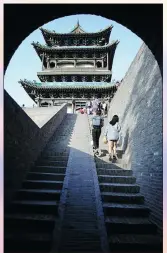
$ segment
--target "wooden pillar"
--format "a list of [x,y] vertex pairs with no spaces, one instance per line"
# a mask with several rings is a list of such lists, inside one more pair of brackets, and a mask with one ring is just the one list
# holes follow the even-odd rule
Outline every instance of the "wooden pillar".
[[39,106],[39,100],[38,99],[36,100],[37,106]]
[[75,112],[76,103],[74,99],[72,99],[72,109],[73,115]]
[[37,103],[38,107],[41,107],[41,102],[40,98],[38,98]]
[[73,115],[75,111],[75,106],[76,105],[72,104],[72,111]]
[[104,68],[104,59],[103,57],[102,64],[102,68]]
[[42,61],[42,70],[44,70],[44,54],[43,52]]
[[49,69],[49,57],[47,57],[47,69]]
[[107,54],[107,70],[108,68],[108,52]]

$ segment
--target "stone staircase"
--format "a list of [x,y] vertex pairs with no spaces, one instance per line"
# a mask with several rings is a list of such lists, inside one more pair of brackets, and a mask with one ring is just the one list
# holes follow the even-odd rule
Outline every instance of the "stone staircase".
[[[144,204],[144,196],[140,194],[140,186],[136,184],[136,179],[133,175],[132,170],[122,169],[120,164],[108,162],[106,156],[93,158],[90,154],[90,134],[84,115],[79,115],[77,119],[72,115],[68,114],[33,167],[29,172],[22,185],[22,189],[18,190],[8,212],[5,212],[5,252],[51,252],[80,252],[101,252],[101,240],[103,236],[108,239],[111,252],[137,252],[144,253],[149,251],[158,253],[162,252],[162,243],[157,233],[157,227],[149,219],[150,209]],[[103,207],[100,212],[105,215],[105,227],[103,222],[104,230],[107,231],[107,236],[100,234],[101,226],[99,222],[101,214],[97,213],[99,206],[97,198],[101,205],[100,195],[96,196],[96,186],[100,188]],[[122,151],[118,152],[119,161],[121,161]],[[66,198],[61,196],[67,192]],[[62,216],[62,210],[64,207],[64,213]],[[96,171],[95,169],[94,158],[96,165]],[[60,215],[63,219],[60,222]],[[65,181],[69,181],[67,186]],[[57,248],[54,246],[58,242]],[[96,184],[94,177],[96,177]]]
[[[103,127],[100,139],[100,146],[102,153],[101,157],[95,157],[96,168],[103,207],[106,228],[108,237],[110,252],[121,252],[127,253],[131,252],[150,253],[154,252],[158,253],[162,252],[162,239],[157,230],[157,226],[150,221],[150,210],[146,205],[144,197],[140,192],[140,186],[136,184],[136,179],[133,175],[133,170],[122,169],[122,159],[123,151],[119,149],[117,150],[118,160],[113,162],[114,163],[109,162],[108,157],[107,145],[103,143],[104,130],[108,120],[104,117],[104,127]],[[92,117],[88,117],[89,123],[90,123]]]
[[[17,191],[15,199],[12,203],[11,208],[11,212],[5,215],[5,227],[7,231],[5,231],[5,249],[28,250],[34,249],[33,250],[46,251],[51,249],[52,241],[52,235],[55,224],[58,217],[58,207],[62,188],[66,170],[66,165],[68,160],[68,156],[61,157],[61,161],[63,159],[63,167],[56,164],[60,162],[60,158],[57,156],[53,156],[51,157],[47,157],[48,162],[48,166],[46,160],[44,165],[40,160],[38,165],[33,168],[31,172],[29,172],[21,190]],[[49,163],[52,162],[52,165]]]
[[[119,251],[120,252],[137,252],[139,251],[143,253],[146,252],[162,252],[162,242],[160,237],[157,232],[157,226],[151,222],[149,218],[150,210],[147,206],[144,201],[144,196],[140,194],[140,186],[136,184],[136,179],[133,175],[133,171],[121,168],[119,164],[109,162],[106,156],[103,157],[95,157],[95,161],[96,165],[99,184],[103,206],[104,213],[105,217],[105,223],[108,235],[109,245],[111,252]],[[119,162],[121,160],[122,152],[120,149],[118,153]]]
[[73,124],[69,125],[70,118],[74,122],[75,120],[69,116],[68,114],[50,141],[33,168],[29,172],[22,185],[22,188],[16,192],[15,198],[11,204],[10,209],[5,214],[5,251],[14,252],[18,251],[25,252],[29,251],[48,252],[51,250],[52,246],[53,233],[55,228],[59,223],[59,203],[66,171],[69,153],[68,143],[70,142],[71,132],[73,128]]

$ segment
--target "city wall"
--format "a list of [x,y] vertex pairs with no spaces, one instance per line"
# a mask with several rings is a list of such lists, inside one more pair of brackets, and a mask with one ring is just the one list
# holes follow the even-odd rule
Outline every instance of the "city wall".
[[[4,190],[5,208],[7,207],[14,195],[15,191],[21,187],[22,182],[26,176],[30,168],[31,168],[45,146],[49,139],[60,124],[65,116],[67,112],[67,105],[65,104],[59,107],[59,111],[55,109],[55,114],[53,108],[46,108],[51,111],[49,120],[44,114],[41,114],[42,119],[40,122],[40,128],[9,95],[5,90],[4,95]],[[38,109],[45,110],[40,108],[35,108],[36,114]]]
[[152,212],[151,217],[161,230],[162,228],[163,189],[163,184],[162,137],[162,79],[158,65],[154,57],[151,52],[145,44],[143,44],[131,65],[125,77],[111,103],[109,115],[109,120],[116,113],[120,118],[120,123],[122,128],[120,142],[121,147],[124,151],[123,160],[123,167],[128,168],[133,170],[134,174],[137,178],[137,182],[141,187],[141,192],[145,197],[146,203],[150,208]]

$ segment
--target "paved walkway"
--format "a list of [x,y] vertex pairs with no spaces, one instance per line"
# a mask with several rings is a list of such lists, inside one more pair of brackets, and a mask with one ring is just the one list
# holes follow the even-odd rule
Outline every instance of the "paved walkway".
[[46,107],[40,107],[28,108],[24,107],[22,108],[29,117],[35,122],[37,126],[41,128],[43,126],[59,111],[62,107],[64,105],[58,105],[60,106]]
[[91,139],[90,136],[89,124],[88,120],[87,115],[82,115],[78,114],[76,122],[72,136],[70,146],[70,154],[68,163],[67,168],[67,175],[65,185],[64,187],[67,189],[66,200],[64,200],[65,206],[62,228],[62,232],[60,245],[59,249],[61,253],[66,251],[71,252],[75,251],[80,252],[80,251],[91,252],[101,252],[101,242],[102,238],[103,228],[103,222],[102,206],[100,206],[99,199],[100,192],[98,192],[97,187],[98,185],[97,180],[97,176],[95,173],[95,168],[94,159],[92,155],[92,148],[90,144]]

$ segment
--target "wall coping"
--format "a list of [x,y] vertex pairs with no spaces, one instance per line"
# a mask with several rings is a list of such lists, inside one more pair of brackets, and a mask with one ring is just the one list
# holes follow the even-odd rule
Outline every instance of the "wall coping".
[[52,118],[56,116],[66,105],[68,104],[64,103],[63,104],[59,106],[49,107],[44,107],[26,108],[22,108],[23,110],[32,121],[41,129],[48,123],[52,120]]

